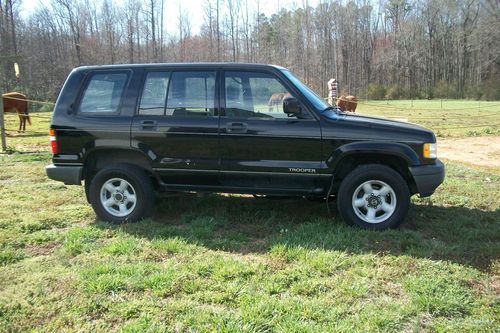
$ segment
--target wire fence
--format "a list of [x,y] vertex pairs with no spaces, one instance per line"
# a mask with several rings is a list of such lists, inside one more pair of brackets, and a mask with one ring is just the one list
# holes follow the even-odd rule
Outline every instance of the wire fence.
[[42,101],[27,99],[18,98],[9,96],[3,96],[3,99],[8,99],[13,100],[24,101],[32,103],[40,104],[45,105],[55,105],[55,103],[47,101]]
[[[374,103],[370,103],[362,100],[356,100],[356,103],[364,105],[376,107],[387,108],[395,110],[410,111],[457,111],[472,110],[476,109],[480,110],[500,107],[500,103],[491,104],[491,103],[481,105],[479,101],[477,106],[466,107],[456,108],[434,108],[408,107],[404,107],[391,104]],[[12,97],[2,97],[6,99],[16,100],[45,105],[50,105],[54,106],[56,104],[54,102],[33,100],[29,99],[23,99]],[[348,102],[352,102],[352,100],[337,98],[337,100]],[[486,110],[484,110],[490,112],[492,111]]]
[[49,119],[52,117],[48,115],[34,115],[33,113],[25,114],[18,114],[9,112],[4,114],[5,116],[9,115],[18,116],[16,117],[32,118],[36,118]]
[[485,105],[478,104],[478,105],[473,107],[453,108],[432,108],[410,107],[403,107],[394,105],[386,104],[387,105],[381,104],[369,103],[361,101],[358,101],[359,104],[376,107],[387,108],[396,110],[417,111],[460,111],[473,110],[477,109],[479,111],[485,109],[495,108],[500,107],[500,103],[496,104],[491,104],[489,103]]
[[[383,108],[390,112],[392,110],[399,114],[387,115],[384,116],[390,119],[393,118],[401,119],[401,117],[407,117],[416,122],[423,121],[425,124],[427,121],[450,120],[449,117],[455,116],[454,112],[457,112],[477,109],[482,114],[476,113],[473,114],[482,118],[488,117],[495,117],[500,116],[500,111],[492,110],[494,108],[500,108],[500,103],[493,103],[481,104],[478,101],[478,105],[473,107],[453,108],[437,108],[405,107],[393,105],[388,103],[384,105],[382,101],[379,103],[372,103],[359,100],[358,104],[369,106],[376,108]],[[450,124],[447,126],[434,126],[427,124],[434,130],[452,130],[468,128],[499,128],[500,122],[489,123],[468,125],[462,124]],[[48,131],[32,130],[28,129],[20,133],[17,129],[4,128],[4,133],[9,137],[20,137],[32,135],[44,135],[48,136]],[[10,112],[3,115],[6,117],[28,117],[48,122],[52,115],[50,114],[35,114],[38,112],[32,112],[28,114],[18,114]],[[23,101],[36,104],[45,105],[56,105],[52,102],[3,96],[4,99],[9,99]],[[420,111],[427,112],[440,112],[434,116],[423,116],[413,114]],[[342,100],[348,102],[353,102],[349,100],[339,98],[336,100]],[[400,112],[406,112],[409,114],[403,114]],[[451,112],[450,115],[445,113]]]
[[[16,108],[16,112],[1,113],[2,118],[1,121],[2,126],[0,130],[1,130],[2,142],[2,150],[7,151],[13,148],[7,147],[7,137],[9,139],[33,136],[48,136],[48,129],[45,131],[28,129],[20,131],[21,128],[17,129],[11,129],[6,127],[5,120],[9,118],[10,116],[18,118],[20,123],[21,123],[22,118],[28,118],[31,125],[31,118],[35,119],[40,120],[41,123],[46,121],[48,125],[51,115],[39,114],[35,114],[38,112],[29,112],[29,103],[25,113],[20,113]],[[12,100],[21,101],[34,104],[45,105],[53,106],[55,103],[47,101],[42,101],[1,95],[2,100]]]
[[[469,128],[482,128],[480,127],[489,128],[500,128],[500,123],[489,123],[469,125],[461,125],[439,126],[431,126],[431,129],[436,130],[451,130]],[[8,136],[13,137],[20,137],[25,136],[22,134],[41,134],[49,136],[48,131],[42,131],[30,130],[28,129],[24,131],[20,132],[16,129],[10,129],[6,128],[5,131]],[[439,118],[431,118],[434,119],[441,119]]]

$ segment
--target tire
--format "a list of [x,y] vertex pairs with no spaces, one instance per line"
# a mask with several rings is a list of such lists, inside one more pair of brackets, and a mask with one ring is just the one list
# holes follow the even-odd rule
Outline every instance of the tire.
[[375,164],[361,165],[349,173],[342,182],[338,191],[337,200],[338,209],[342,217],[348,224],[355,225],[368,229],[377,230],[381,230],[398,227],[405,219],[409,208],[410,198],[410,194],[408,186],[406,182],[399,173],[387,166]]
[[91,204],[90,195],[90,188],[91,180],[87,178],[84,181],[84,188],[86,199],[89,204]]
[[151,216],[153,212],[155,196],[153,186],[151,181],[144,171],[137,167],[125,164],[116,164],[100,170],[93,178],[90,184],[89,191],[89,196],[91,204],[97,216],[103,220],[115,223],[130,222],[134,222]]

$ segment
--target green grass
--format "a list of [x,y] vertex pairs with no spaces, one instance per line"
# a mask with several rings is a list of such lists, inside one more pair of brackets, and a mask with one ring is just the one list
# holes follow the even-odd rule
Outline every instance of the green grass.
[[200,197],[188,194],[158,200],[155,218],[134,224],[114,225],[96,221],[80,187],[62,185],[44,178],[43,166],[49,162],[49,154],[17,154],[2,157],[0,196],[4,198],[0,212],[0,331],[177,331],[284,331],[308,332],[329,331],[490,331],[499,325],[498,312],[500,235],[499,176],[482,172],[457,164],[449,164],[446,182],[431,199],[414,199],[408,219],[402,229],[385,232],[369,232],[344,225],[335,209],[330,217],[324,205],[300,199],[274,200],[214,194]]
[[[46,178],[44,168],[50,161],[46,136],[33,137],[26,134],[8,138],[16,151],[41,151],[41,153],[0,155],[0,332],[24,331],[171,332],[340,332],[367,331],[392,332],[410,331],[431,332],[490,332],[499,328],[500,260],[500,175],[456,163],[447,163],[447,179],[430,199],[413,198],[409,216],[402,228],[385,232],[372,232],[345,226],[333,204],[330,216],[324,204],[300,199],[274,200],[232,195],[213,194],[200,196],[187,194],[157,200],[157,208],[153,219],[133,224],[113,225],[96,220],[92,209],[86,202],[82,187],[64,185]],[[34,122],[34,128],[42,130],[46,125]]]
[[363,114],[382,116],[409,121],[431,129],[440,137],[455,137],[488,135],[500,135],[500,101],[477,101],[455,100],[417,100],[367,101],[361,100],[358,105],[357,112]]

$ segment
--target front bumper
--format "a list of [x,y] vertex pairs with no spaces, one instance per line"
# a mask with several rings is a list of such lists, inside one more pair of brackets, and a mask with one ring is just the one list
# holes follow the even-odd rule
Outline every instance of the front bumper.
[[445,177],[445,166],[440,160],[436,160],[435,164],[431,165],[427,165],[412,167],[409,168],[415,182],[418,192],[421,197],[426,197],[432,195],[437,187],[442,183]]
[[51,179],[62,182],[67,185],[81,185],[81,182],[83,170],[83,166],[63,166],[51,164],[51,165],[46,166],[46,170],[47,176]]

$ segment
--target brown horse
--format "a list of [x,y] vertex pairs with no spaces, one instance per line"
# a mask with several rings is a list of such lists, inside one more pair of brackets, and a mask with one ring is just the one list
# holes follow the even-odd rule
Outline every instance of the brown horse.
[[269,112],[273,111],[274,106],[275,107],[279,110],[279,106],[283,105],[282,104],[282,101],[287,97],[291,96],[290,93],[275,93],[271,95],[271,96],[268,103],[269,108]]
[[26,95],[16,92],[10,92],[8,93],[2,94],[3,103],[4,109],[4,113],[11,112],[17,112],[20,122],[19,128],[19,132],[26,130],[26,120],[31,126],[31,120],[28,114],[28,104],[26,100]]
[[352,112],[354,113],[357,107],[357,103],[358,101],[356,97],[351,95],[347,96],[341,95],[337,100],[337,105],[339,109],[345,112]]

